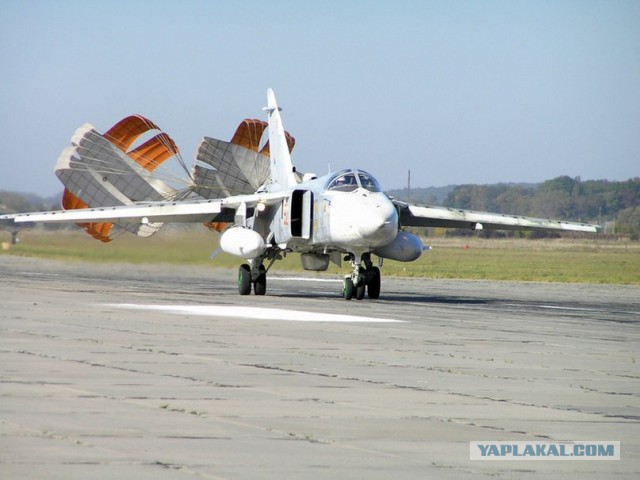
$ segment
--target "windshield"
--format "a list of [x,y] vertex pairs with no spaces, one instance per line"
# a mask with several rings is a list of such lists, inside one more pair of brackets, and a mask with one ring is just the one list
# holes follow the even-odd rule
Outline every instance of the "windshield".
[[359,171],[358,174],[361,186],[365,189],[371,192],[380,192],[381,190],[380,186],[375,178],[374,178],[369,174],[365,172]]
[[355,174],[352,172],[342,172],[335,177],[335,178],[331,180],[327,186],[327,190],[341,191],[346,192],[355,191],[358,187],[358,185]]
[[381,187],[375,178],[367,172],[359,170],[343,170],[333,175],[327,183],[326,188],[328,190],[346,192],[350,192],[362,188],[372,193],[381,192]]

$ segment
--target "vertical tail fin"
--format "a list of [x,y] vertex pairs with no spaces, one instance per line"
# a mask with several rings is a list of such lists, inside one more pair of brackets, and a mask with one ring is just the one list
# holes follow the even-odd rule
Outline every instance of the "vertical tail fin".
[[294,171],[286,138],[280,115],[280,109],[277,105],[274,93],[272,89],[268,89],[267,94],[267,105],[264,109],[268,114],[268,126],[270,155],[272,190],[281,190],[293,186],[297,183],[295,178]]

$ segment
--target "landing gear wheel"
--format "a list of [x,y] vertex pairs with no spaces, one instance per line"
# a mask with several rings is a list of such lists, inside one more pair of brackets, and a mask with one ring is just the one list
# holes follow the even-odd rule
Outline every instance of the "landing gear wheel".
[[367,280],[366,271],[361,265],[358,269],[358,273],[356,282],[354,282],[355,290],[355,297],[357,300],[361,300],[364,298],[366,287]]
[[353,298],[355,289],[354,286],[352,279],[348,277],[344,279],[343,284],[343,296],[345,300],[350,300]]
[[370,275],[367,287],[367,291],[369,299],[378,299],[380,294],[381,286],[381,278],[380,269],[377,267],[372,267],[370,270]]
[[240,295],[249,295],[251,291],[251,271],[250,266],[246,264],[242,264],[239,268],[238,275],[238,290]]
[[256,280],[254,284],[254,291],[255,295],[265,295],[266,291],[267,279],[265,268],[262,264],[259,268],[260,273]]

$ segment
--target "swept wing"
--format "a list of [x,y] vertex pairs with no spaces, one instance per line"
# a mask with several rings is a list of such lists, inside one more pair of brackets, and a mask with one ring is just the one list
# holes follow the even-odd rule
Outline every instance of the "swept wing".
[[131,205],[80,209],[12,214],[3,216],[3,218],[13,218],[15,222],[77,223],[94,222],[109,222],[127,224],[144,224],[158,222],[233,222],[236,211],[243,207],[248,209],[256,207],[259,203],[267,206],[277,204],[289,195],[285,192],[232,196],[221,199],[170,201],[162,202],[142,202]]
[[530,217],[459,209],[436,206],[421,206],[408,204],[397,200],[393,200],[399,212],[399,219],[401,226],[430,227],[458,228],[462,229],[479,230],[487,229],[496,230],[550,230],[598,233],[600,227],[596,225],[583,223]]

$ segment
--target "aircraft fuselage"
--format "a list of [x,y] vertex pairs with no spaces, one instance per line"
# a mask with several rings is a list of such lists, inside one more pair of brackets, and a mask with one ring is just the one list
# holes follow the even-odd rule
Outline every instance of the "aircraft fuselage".
[[[342,170],[342,171],[301,183],[291,190],[291,195],[275,211],[263,213],[268,217],[269,227],[255,230],[262,230],[265,234],[274,233],[274,243],[298,252],[326,250],[336,250],[359,253],[387,245],[395,239],[398,231],[398,215],[395,207],[390,200],[381,190],[377,181],[369,174],[360,170]],[[259,212],[256,221],[261,217]],[[271,239],[265,238],[266,243]]]
[[398,231],[398,215],[394,206],[385,194],[381,192],[371,192],[363,188],[359,188],[349,192],[337,192],[327,191],[322,194],[319,202],[321,222],[314,236],[314,242],[321,243],[331,243],[348,249],[359,248],[373,248],[386,245],[392,242]]

